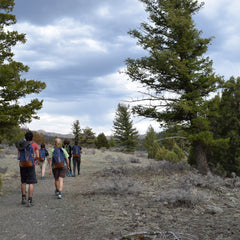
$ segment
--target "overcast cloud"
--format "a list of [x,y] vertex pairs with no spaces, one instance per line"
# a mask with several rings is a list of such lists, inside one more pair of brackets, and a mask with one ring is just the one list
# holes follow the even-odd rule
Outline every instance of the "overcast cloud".
[[[119,74],[119,70],[123,69],[125,65],[124,61],[129,57],[134,58],[144,56],[144,51],[136,45],[136,40],[131,38],[127,33],[130,29],[137,28],[146,18],[144,7],[138,0],[67,0],[43,0],[39,1],[27,0],[17,0],[14,10],[18,23],[12,27],[21,33],[26,33],[27,43],[14,48],[15,59],[22,62],[30,67],[29,73],[24,78],[45,81],[48,87],[36,97],[45,100],[42,110],[38,112],[41,119],[35,120],[27,126],[33,130],[41,130],[62,133],[71,133],[72,123],[78,119],[82,128],[89,127],[97,134],[103,132],[110,136],[117,104],[134,96],[135,96],[139,87],[128,80],[123,74]],[[240,48],[239,42],[240,38],[240,14],[240,0],[207,0],[204,8],[194,17],[198,29],[202,29],[204,37],[215,36],[207,54],[213,60],[215,72],[227,79],[231,76],[240,76],[240,62],[239,58]],[[155,122],[137,118],[133,118],[135,126],[141,134],[145,132],[150,124],[159,132],[159,125]]]

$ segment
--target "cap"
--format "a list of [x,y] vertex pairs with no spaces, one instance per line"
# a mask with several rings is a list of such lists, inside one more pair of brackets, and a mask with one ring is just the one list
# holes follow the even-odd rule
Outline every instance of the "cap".
[[27,141],[25,140],[27,139],[21,139],[19,142],[18,150],[19,148],[19,150],[23,150],[28,146],[29,142]]

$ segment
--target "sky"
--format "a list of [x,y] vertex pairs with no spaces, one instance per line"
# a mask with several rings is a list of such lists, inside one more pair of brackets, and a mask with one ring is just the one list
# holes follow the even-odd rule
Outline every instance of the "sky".
[[[15,0],[14,13],[18,21],[12,28],[20,33],[25,33],[27,42],[13,48],[15,55],[14,59],[30,67],[29,73],[23,75],[24,78],[43,81],[48,85],[39,95],[31,95],[21,101],[26,104],[30,98],[44,99],[43,108],[37,113],[41,120],[34,120],[29,124],[23,125],[33,130],[44,130],[48,132],[67,134],[72,133],[72,126],[74,121],[79,120],[81,129],[89,127],[97,135],[103,133],[108,136],[112,135],[114,117],[119,103],[128,104],[126,101],[137,97],[141,86],[131,82],[122,72],[126,66],[124,61],[128,58],[136,58],[146,56],[145,52],[136,44],[137,40],[130,37],[128,31],[139,27],[141,23],[147,20],[147,15],[141,2],[137,0],[43,0],[39,1],[27,0]],[[204,6],[194,18],[197,28],[203,32],[202,37],[208,37],[215,36],[206,54],[213,60],[213,67],[215,72],[227,80],[232,76],[236,77],[240,76],[240,60],[239,56],[240,50],[240,0],[206,0]],[[132,116],[134,126],[140,134],[145,134],[150,124],[157,132],[161,130],[157,122],[148,119]]]

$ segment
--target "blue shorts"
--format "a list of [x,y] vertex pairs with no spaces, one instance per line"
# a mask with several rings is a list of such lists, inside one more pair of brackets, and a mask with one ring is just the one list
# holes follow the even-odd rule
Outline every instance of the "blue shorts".
[[21,179],[21,183],[32,184],[38,183],[37,182],[35,170],[35,166],[32,167],[20,167],[20,173]]

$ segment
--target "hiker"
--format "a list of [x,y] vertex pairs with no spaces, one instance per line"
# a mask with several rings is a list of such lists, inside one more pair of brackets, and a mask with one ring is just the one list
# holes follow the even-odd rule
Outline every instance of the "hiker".
[[69,163],[68,156],[69,156],[67,152],[63,147],[62,149],[62,140],[56,137],[54,145],[54,149],[51,150],[49,156],[49,172],[50,176],[52,171],[55,181],[55,195],[59,198],[57,199],[62,199],[63,197],[62,193],[63,187],[63,180],[66,175],[67,170],[69,170]]
[[67,152],[69,155],[68,159],[69,159],[70,174],[71,172],[72,174],[71,161],[72,153],[72,149],[70,143],[70,141],[68,140],[64,140],[64,144],[63,147]]
[[75,145],[72,148],[73,164],[73,175],[76,176],[75,174],[76,170],[76,165],[77,167],[78,175],[80,175],[80,169],[81,159],[82,147],[78,145],[78,141],[75,141]]
[[41,172],[41,179],[43,180],[45,175],[45,171],[47,163],[48,161],[49,163],[48,158],[49,154],[46,148],[45,149],[45,145],[43,142],[41,145],[41,149],[39,151],[38,165],[40,166]]
[[34,152],[37,159],[39,157],[38,146],[37,144],[32,141],[33,137],[33,133],[29,130],[25,135],[25,139],[21,139],[19,142],[18,151],[18,157],[20,169],[21,183],[22,200],[22,204],[26,204],[26,184],[29,184],[28,195],[28,207],[33,206],[33,199],[32,201],[33,195],[33,184],[36,184],[37,182],[35,168],[35,163],[34,158],[35,160],[34,154]]

